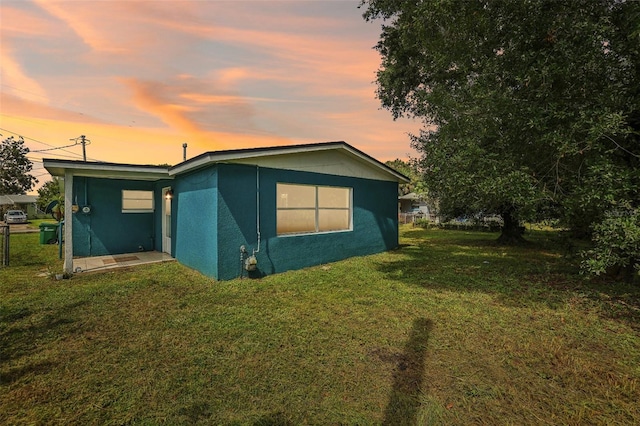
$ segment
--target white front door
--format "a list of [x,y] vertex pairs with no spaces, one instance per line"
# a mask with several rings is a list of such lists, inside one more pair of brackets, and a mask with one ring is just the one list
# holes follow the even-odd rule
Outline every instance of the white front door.
[[[172,196],[170,192],[172,188],[168,187],[164,187],[162,191],[162,247],[162,251],[171,255],[171,212]],[[166,195],[169,193],[171,195]]]

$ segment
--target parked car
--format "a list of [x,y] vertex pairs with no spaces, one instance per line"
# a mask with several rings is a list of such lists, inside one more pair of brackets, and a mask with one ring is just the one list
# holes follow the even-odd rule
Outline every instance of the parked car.
[[9,210],[5,213],[4,217],[5,223],[9,224],[26,223],[27,223],[27,215],[21,210]]

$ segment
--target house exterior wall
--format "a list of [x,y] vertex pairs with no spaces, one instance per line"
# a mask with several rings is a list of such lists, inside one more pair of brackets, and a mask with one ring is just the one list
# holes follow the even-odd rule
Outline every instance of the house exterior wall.
[[233,163],[253,165],[257,164],[261,167],[276,169],[280,170],[284,169],[333,175],[356,177],[377,180],[395,181],[387,172],[377,168],[367,167],[365,162],[358,161],[342,152],[338,152],[334,150],[325,150],[327,151],[304,152],[282,155],[273,155],[255,158],[255,157],[233,160]]
[[[371,254],[395,248],[398,244],[397,183],[393,182],[260,167],[246,165],[218,164],[218,274],[216,278],[224,280],[238,277],[240,273],[240,246],[245,245],[250,254],[257,246],[257,189],[259,184],[261,245],[257,254],[258,268],[253,275],[266,275],[335,261],[351,257]],[[289,236],[278,236],[276,230],[276,183],[289,183],[349,187],[353,189],[353,229],[349,231]]]
[[26,204],[22,204],[21,206],[27,215],[29,219],[33,219],[37,217],[38,213],[38,212],[34,203],[30,203]]
[[179,176],[171,184],[174,194],[172,209],[173,234],[172,239],[172,255],[183,264],[195,269],[210,277],[218,277],[218,247],[217,230],[218,222],[218,170],[216,165]]
[[[76,177],[73,181],[73,201],[80,206],[91,205],[91,214],[73,213],[73,256],[90,256],[137,252],[141,246],[143,250],[162,250],[162,188],[171,187],[173,191],[172,208],[172,243],[171,254],[181,263],[216,279],[226,280],[245,275],[240,258],[240,246],[245,245],[249,255],[257,250],[258,269],[251,276],[262,276],[374,253],[396,248],[398,244],[397,182],[261,167],[242,164],[216,164],[195,171],[178,175],[173,180],[147,181]],[[278,236],[276,229],[276,187],[278,183],[336,186],[352,188],[352,230],[328,233]],[[122,213],[122,189],[154,191],[155,208],[153,213]],[[260,231],[260,244],[258,247],[258,226]]]
[[[130,253],[140,251],[157,250],[159,241],[156,225],[156,218],[161,207],[159,196],[156,186],[161,184],[144,181],[74,177],[73,184],[73,200],[79,207],[79,211],[73,214],[73,256],[96,256],[112,254]],[[151,213],[122,213],[122,189],[139,190],[149,190],[154,191],[155,212]],[[87,214],[82,213],[81,208],[86,205],[91,206],[91,213]]]

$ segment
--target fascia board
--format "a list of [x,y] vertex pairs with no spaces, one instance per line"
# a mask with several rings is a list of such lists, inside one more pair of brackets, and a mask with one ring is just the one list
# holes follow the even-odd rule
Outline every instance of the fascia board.
[[351,156],[361,162],[374,167],[394,176],[397,180],[403,183],[409,182],[409,179],[403,175],[384,165],[371,157],[367,156],[343,142],[337,142],[319,145],[283,147],[274,149],[260,150],[253,151],[249,150],[236,152],[221,152],[207,153],[181,164],[176,165],[169,170],[169,175],[173,176],[212,164],[228,162],[253,158],[268,157],[301,153],[316,152],[330,150],[344,150]]
[[398,179],[402,183],[408,183],[410,182],[409,178],[385,165],[377,160],[357,150],[348,145],[345,145],[342,147],[354,157],[363,162],[368,164],[373,167],[378,168],[392,175]]
[[96,163],[70,162],[51,160],[43,160],[45,169],[53,176],[64,177],[66,170],[69,170],[74,176],[119,179],[146,180],[151,180],[172,179],[169,175],[167,167],[150,167],[131,165],[121,165],[109,163]]

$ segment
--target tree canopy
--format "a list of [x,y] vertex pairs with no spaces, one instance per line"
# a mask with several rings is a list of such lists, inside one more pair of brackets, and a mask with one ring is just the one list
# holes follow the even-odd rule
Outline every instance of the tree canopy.
[[13,194],[24,194],[33,188],[34,184],[38,182],[36,178],[29,174],[32,169],[32,162],[26,157],[30,149],[24,145],[24,141],[22,137],[16,139],[12,136],[3,140],[0,146],[0,195]]
[[505,241],[519,240],[518,219],[533,219],[541,214],[562,219],[574,229],[591,233],[591,225],[604,219],[606,212],[620,205],[637,208],[639,204],[640,167],[640,2],[613,0],[484,0],[462,1],[434,0],[371,0],[362,2],[366,20],[383,19],[381,38],[376,47],[383,60],[377,73],[378,97],[395,118],[406,115],[424,119],[424,129],[412,138],[413,146],[419,151],[427,185],[440,202],[441,211],[453,214],[480,212],[501,214],[506,221],[501,238]]
[[396,159],[385,162],[386,165],[399,172],[410,179],[409,183],[399,185],[399,195],[404,195],[413,192],[426,195],[428,191],[424,181],[423,176],[419,169],[419,163],[413,159],[407,160]]
[[54,176],[51,180],[46,182],[37,190],[38,194],[38,200],[37,202],[40,209],[44,210],[50,202],[57,201],[63,204],[63,191],[62,180],[59,178]]

